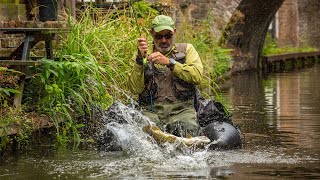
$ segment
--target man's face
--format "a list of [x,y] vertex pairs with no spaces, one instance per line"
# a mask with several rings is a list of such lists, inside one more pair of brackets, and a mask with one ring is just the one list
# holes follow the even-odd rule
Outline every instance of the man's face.
[[165,54],[168,52],[169,52],[173,45],[173,40],[176,29],[174,29],[174,32],[173,32],[169,30],[163,30],[159,32],[152,31],[153,38],[155,47],[160,53]]

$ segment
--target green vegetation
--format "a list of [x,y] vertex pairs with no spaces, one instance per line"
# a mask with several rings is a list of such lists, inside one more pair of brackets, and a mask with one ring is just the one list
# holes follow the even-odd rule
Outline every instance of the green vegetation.
[[[7,108],[4,110],[5,109],[0,109],[0,115],[1,113],[0,120],[0,140],[1,142],[0,147],[0,151],[5,148],[8,144],[13,142],[14,139],[16,142],[19,147],[27,145],[29,141],[29,136],[31,132],[31,124],[30,120],[25,113],[18,109]],[[15,130],[17,132],[17,136],[13,137],[15,138],[13,139],[5,135],[14,133]]]
[[8,69],[7,67],[0,67],[0,107],[7,107],[8,105],[8,101],[10,101],[10,95],[21,93],[17,90],[16,90],[18,87],[17,83],[19,79],[19,75],[22,75],[23,73],[16,71],[12,69]]
[[[137,22],[134,18],[132,7],[125,10],[106,14],[102,14],[94,9],[87,9],[77,21],[69,19],[69,26],[70,31],[66,34],[62,34],[61,40],[62,42],[60,50],[56,54],[59,60],[42,59],[42,66],[32,67],[34,74],[33,78],[26,85],[24,96],[24,104],[23,108],[24,112],[30,112],[32,111],[49,116],[56,128],[58,142],[63,145],[73,142],[79,142],[81,139],[81,129],[84,125],[80,122],[80,117],[85,116],[90,116],[92,107],[96,105],[106,109],[112,104],[115,99],[119,99],[124,102],[128,101],[127,95],[132,96],[126,89],[126,79],[134,63],[133,56],[136,52],[136,38],[140,36],[140,32],[151,44],[152,39],[149,33],[149,24],[158,12],[143,1],[139,1],[134,6],[138,18]],[[210,32],[208,23],[204,22],[194,27],[198,30],[189,31],[190,28],[183,28],[178,30],[179,33],[177,39],[178,42],[188,42],[193,44],[198,51],[203,61],[205,69],[205,76],[202,88],[203,90],[213,89],[214,83],[213,78],[225,73],[229,68],[229,63],[231,59],[229,55],[230,50],[220,48],[216,44],[215,40]],[[16,93],[12,87],[6,86],[0,90],[1,109],[11,99],[10,93]],[[3,103],[5,99],[7,102]]]
[[[230,68],[230,63],[232,59],[231,54],[232,49],[228,49],[218,46],[218,43],[214,36],[210,30],[210,23],[209,25],[210,20],[208,20],[199,22],[195,25],[191,25],[184,22],[181,27],[178,28],[177,35],[177,42],[187,42],[192,44],[197,50],[200,56],[203,63],[204,71],[203,81],[200,89],[202,89],[202,94],[206,96],[210,96],[214,95],[218,98],[220,98],[216,90],[219,88],[217,84],[215,84],[215,78],[216,78],[226,73]],[[192,29],[192,31],[189,30]]]
[[302,52],[306,52],[319,51],[317,50],[319,49],[308,46],[300,47],[287,47],[279,48],[277,44],[275,39],[272,38],[270,33],[268,33],[265,39],[265,41],[262,54],[264,56],[280,54],[291,53]]

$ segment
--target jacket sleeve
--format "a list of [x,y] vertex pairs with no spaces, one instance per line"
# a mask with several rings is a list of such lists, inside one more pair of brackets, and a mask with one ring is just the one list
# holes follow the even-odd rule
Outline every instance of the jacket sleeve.
[[195,49],[192,44],[187,44],[186,53],[186,63],[184,64],[177,62],[176,63],[173,70],[174,75],[178,77],[187,82],[192,83],[196,85],[200,84],[202,80],[203,68],[203,66],[200,58],[198,53]]
[[141,93],[143,91],[144,87],[144,77],[143,66],[141,65],[135,64],[133,67],[132,71],[129,73],[127,85],[129,90],[134,94],[136,95]]

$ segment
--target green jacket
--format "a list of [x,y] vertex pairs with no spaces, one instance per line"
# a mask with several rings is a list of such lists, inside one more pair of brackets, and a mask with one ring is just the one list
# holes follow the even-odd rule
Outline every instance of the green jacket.
[[[192,83],[196,85],[200,84],[202,80],[203,68],[203,66],[200,58],[199,55],[195,49],[192,44],[187,44],[186,53],[186,63],[184,64],[177,62],[176,63],[173,70],[173,74],[178,77],[187,82]],[[130,74],[129,75],[128,83],[128,87],[131,92],[135,94],[140,94],[144,89],[144,79],[143,66],[141,65],[135,64]],[[153,53],[153,49],[148,51],[150,55],[152,51]],[[171,51],[175,49],[176,47],[174,46]]]

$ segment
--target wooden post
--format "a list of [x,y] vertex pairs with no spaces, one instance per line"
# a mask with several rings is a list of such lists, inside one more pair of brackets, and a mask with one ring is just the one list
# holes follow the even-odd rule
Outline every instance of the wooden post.
[[62,8],[69,10],[66,12],[74,18],[76,18],[76,0],[62,0]]
[[272,63],[268,62],[267,63],[267,72],[270,73],[272,72]]
[[285,66],[285,60],[281,60],[280,62],[280,66],[279,69],[281,72],[285,70],[286,69]]
[[275,60],[273,63],[273,72],[276,72],[277,70],[277,64]]
[[296,63],[298,62],[294,59],[292,59],[291,62],[292,68],[290,69],[294,70],[296,67]]
[[74,19],[76,19],[76,0],[70,0],[70,8],[71,14]]
[[305,63],[306,59],[305,58],[301,58],[301,68],[304,68],[305,67]]

